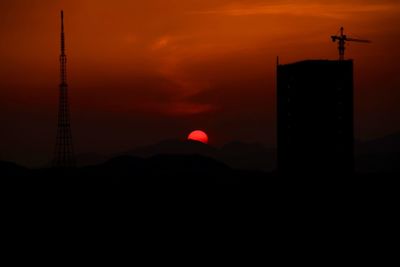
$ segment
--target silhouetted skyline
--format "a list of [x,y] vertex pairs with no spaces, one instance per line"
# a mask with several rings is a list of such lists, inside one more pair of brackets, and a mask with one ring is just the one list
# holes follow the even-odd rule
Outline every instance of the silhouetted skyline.
[[278,54],[283,64],[308,59],[337,59],[337,48],[330,38],[343,25],[351,36],[373,40],[373,45],[347,45],[346,58],[355,59],[355,131],[357,139],[371,139],[400,131],[400,77],[398,71],[400,37],[400,4],[396,1],[341,0],[337,1],[282,1],[234,0],[212,1],[179,0],[119,1],[86,0],[36,1],[19,0],[0,2],[0,31],[0,101],[1,141],[0,158],[27,164],[44,164],[53,154],[56,114],[58,101],[59,11],[63,8],[67,15],[68,41],[67,46],[71,108],[75,143],[78,154],[87,152],[112,153],[167,139],[184,139],[193,130],[204,129],[209,136],[211,145],[220,146],[231,141],[260,142],[267,146],[276,146],[275,59]]

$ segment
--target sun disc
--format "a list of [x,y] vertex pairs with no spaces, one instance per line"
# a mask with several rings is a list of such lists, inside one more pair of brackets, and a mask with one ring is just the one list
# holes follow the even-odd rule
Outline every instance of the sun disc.
[[206,144],[208,143],[208,138],[207,134],[203,131],[199,130],[194,130],[196,131],[191,132],[188,137],[188,140],[197,141]]

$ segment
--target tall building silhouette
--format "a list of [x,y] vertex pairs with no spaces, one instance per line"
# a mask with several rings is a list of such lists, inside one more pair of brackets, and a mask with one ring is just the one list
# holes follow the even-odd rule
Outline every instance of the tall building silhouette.
[[75,159],[73,147],[72,138],[68,97],[67,72],[67,58],[65,52],[65,43],[64,24],[64,20],[63,11],[61,11],[61,44],[60,67],[60,74],[59,97],[58,124],[55,151],[54,158],[52,163],[53,167],[60,168],[69,168],[75,166]]
[[354,142],[353,119],[353,60],[334,61],[324,60],[309,60],[285,65],[277,65],[277,114],[278,170],[282,173],[336,174],[341,173],[351,173],[354,168]]

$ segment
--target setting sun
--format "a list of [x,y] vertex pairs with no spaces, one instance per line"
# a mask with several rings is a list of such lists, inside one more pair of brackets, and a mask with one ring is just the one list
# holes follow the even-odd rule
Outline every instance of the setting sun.
[[206,133],[200,130],[196,130],[196,131],[191,132],[188,137],[188,140],[197,141],[206,144],[208,143],[208,137]]

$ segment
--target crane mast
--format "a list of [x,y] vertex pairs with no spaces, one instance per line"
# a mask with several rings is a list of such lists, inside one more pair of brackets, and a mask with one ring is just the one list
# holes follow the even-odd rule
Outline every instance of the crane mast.
[[338,41],[339,59],[340,60],[344,60],[345,48],[346,41],[347,42],[354,42],[367,43],[371,43],[371,41],[362,39],[350,38],[346,35],[344,33],[344,29],[342,26],[340,29],[340,34],[339,36],[335,35],[336,36],[331,36],[332,41],[334,42]]

